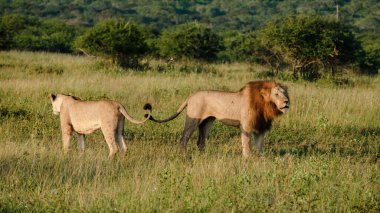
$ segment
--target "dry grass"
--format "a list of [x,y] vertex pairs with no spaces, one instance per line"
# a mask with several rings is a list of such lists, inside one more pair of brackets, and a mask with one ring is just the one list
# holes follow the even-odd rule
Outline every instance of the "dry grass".
[[[141,126],[126,123],[128,157],[118,156],[113,162],[107,159],[107,147],[99,131],[86,137],[86,152],[82,155],[73,149],[68,157],[62,154],[58,117],[52,115],[50,104],[47,97],[49,93],[70,93],[87,100],[102,99],[116,99],[125,105],[132,115],[140,119],[144,113],[142,107],[146,101],[152,103],[155,115],[162,118],[172,114],[183,100],[193,92],[204,89],[239,90],[245,82],[261,78],[267,69],[261,66],[242,64],[197,64],[190,62],[176,64],[170,69],[161,61],[150,61],[151,70],[145,71],[125,71],[101,61],[75,56],[56,54],[21,52],[0,52],[0,186],[0,211],[187,211],[354,211],[375,212],[380,210],[379,182],[380,124],[380,77],[351,76],[350,83],[337,87],[333,80],[311,82],[278,80],[288,86],[291,99],[290,113],[276,120],[273,129],[266,137],[265,152],[262,157],[254,157],[247,161],[242,161],[239,131],[218,123],[214,125],[204,154],[200,155],[196,148],[195,137],[190,141],[190,149],[186,157],[179,154],[177,145],[183,126],[183,115],[172,122],[160,125],[151,123]],[[155,70],[161,65],[160,72]]]

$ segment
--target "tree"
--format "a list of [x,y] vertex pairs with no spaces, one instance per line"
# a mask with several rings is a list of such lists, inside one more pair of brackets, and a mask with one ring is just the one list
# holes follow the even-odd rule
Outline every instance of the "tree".
[[252,48],[255,46],[254,41],[254,35],[251,33],[244,33],[237,31],[228,31],[222,34],[223,38],[224,44],[225,49],[218,54],[218,58],[224,61],[248,61],[252,62],[254,59],[252,52]]
[[24,29],[26,24],[26,20],[20,15],[12,15],[6,14],[0,17],[0,49],[3,50],[10,49],[14,47],[13,37],[22,29]]
[[163,32],[160,36],[158,43],[159,52],[161,56],[168,57],[175,57],[190,58],[207,60],[211,60],[215,59],[218,52],[223,49],[222,40],[220,36],[219,36],[210,29],[196,22],[192,22],[185,25],[170,29]]
[[317,75],[320,68],[324,66],[325,70],[330,70],[333,75],[336,71],[336,66],[342,64],[357,63],[362,53],[362,48],[359,42],[354,36],[349,27],[334,20],[326,19],[320,17],[302,16],[290,16],[280,21],[272,21],[259,31],[257,39],[261,46],[275,58],[280,61],[279,64],[284,63],[292,67],[293,72],[295,76],[300,75],[307,78]]
[[147,50],[147,45],[144,38],[144,35],[137,25],[121,19],[109,19],[98,24],[86,32],[75,41],[75,47],[89,54],[112,59],[116,63],[124,67],[137,67],[139,59]]
[[47,20],[42,22],[36,22],[35,24],[26,26],[25,29],[19,31],[19,33],[13,37],[16,49],[19,49],[37,51],[60,52],[67,53],[72,52],[72,44],[76,37],[77,33],[76,28],[69,26],[62,22],[57,20]]
[[61,52],[71,52],[71,47],[77,32],[76,28],[69,26],[62,22],[57,20],[47,20],[42,22],[35,18],[18,15],[3,15],[0,20],[0,49],[16,49],[38,51]]

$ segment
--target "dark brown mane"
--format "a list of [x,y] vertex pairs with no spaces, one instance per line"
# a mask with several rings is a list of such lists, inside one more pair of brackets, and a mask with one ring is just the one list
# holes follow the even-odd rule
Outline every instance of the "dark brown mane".
[[239,91],[249,95],[250,99],[250,106],[253,110],[251,111],[256,112],[251,114],[253,118],[254,123],[253,124],[253,129],[258,133],[263,133],[271,128],[273,119],[283,113],[279,110],[278,110],[276,106],[272,101],[267,102],[261,94],[262,89],[270,92],[272,88],[278,85],[275,81],[255,81],[247,83],[247,84]]

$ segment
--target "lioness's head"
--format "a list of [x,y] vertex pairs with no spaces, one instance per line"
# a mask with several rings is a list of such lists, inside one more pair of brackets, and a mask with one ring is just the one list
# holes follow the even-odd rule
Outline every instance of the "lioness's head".
[[55,94],[49,94],[49,99],[51,100],[53,112],[56,116],[57,115],[60,113],[60,109],[63,102],[65,100],[69,99],[80,100],[80,99],[74,96],[62,94],[53,95]]
[[60,113],[60,109],[62,104],[63,99],[61,98],[59,94],[55,95],[53,94],[49,94],[49,99],[51,100],[53,113],[56,115],[58,115]]
[[290,106],[290,102],[286,87],[279,85],[281,84],[274,83],[274,86],[270,88],[270,92],[269,89],[263,89],[261,92],[261,93],[266,101],[270,101],[274,103],[276,105],[277,109],[283,113],[284,113],[288,111]]

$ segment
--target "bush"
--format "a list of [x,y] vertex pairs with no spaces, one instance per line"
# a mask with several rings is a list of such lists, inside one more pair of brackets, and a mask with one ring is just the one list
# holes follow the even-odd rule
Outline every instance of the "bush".
[[13,39],[17,49],[37,51],[60,52],[69,53],[67,52],[72,52],[72,44],[75,39],[77,32],[75,28],[67,25],[65,23],[55,20],[46,20],[48,21],[39,22],[35,25],[28,26],[27,25],[25,29],[21,30],[19,34],[15,35]]
[[75,47],[78,49],[83,51],[88,54],[107,58],[111,58],[114,62],[123,67],[130,67],[134,68],[139,66],[139,59],[147,50],[147,46],[142,31],[139,26],[122,19],[110,19],[96,25],[88,30],[85,34],[79,37],[75,42]]
[[223,35],[224,45],[225,49],[218,54],[218,58],[221,60],[226,61],[254,61],[254,57],[252,53],[252,48],[255,46],[254,41],[254,37],[252,33],[245,33],[234,31],[232,32],[228,32]]
[[318,76],[318,71],[322,66],[326,70],[330,70],[333,75],[336,71],[336,66],[339,65],[359,62],[360,55],[362,54],[362,48],[359,42],[354,36],[349,27],[337,22],[319,17],[301,16],[290,16],[282,20],[275,22],[271,22],[259,31],[257,38],[263,50],[265,57],[271,56],[280,64],[286,64],[292,67],[294,75],[300,75],[306,78]]
[[188,24],[172,29],[167,30],[162,33],[158,41],[158,47],[160,55],[166,57],[174,57],[189,58],[207,60],[214,60],[218,52],[223,49],[221,36],[219,36],[210,29],[205,27],[197,22],[193,22]]
[[367,48],[366,50],[365,48],[365,54],[360,64],[361,72],[361,73],[372,74],[378,74],[380,67],[380,49],[371,48]]
[[26,19],[20,15],[10,15],[6,14],[0,17],[0,49],[3,50],[11,49],[15,44],[13,40],[13,38],[20,30],[25,28],[26,23]]
[[69,26],[62,22],[55,20],[47,20],[42,22],[35,18],[18,15],[3,15],[0,20],[0,49],[6,50],[9,49],[15,49],[37,51],[60,52],[71,52],[71,47],[77,33],[76,28]]

